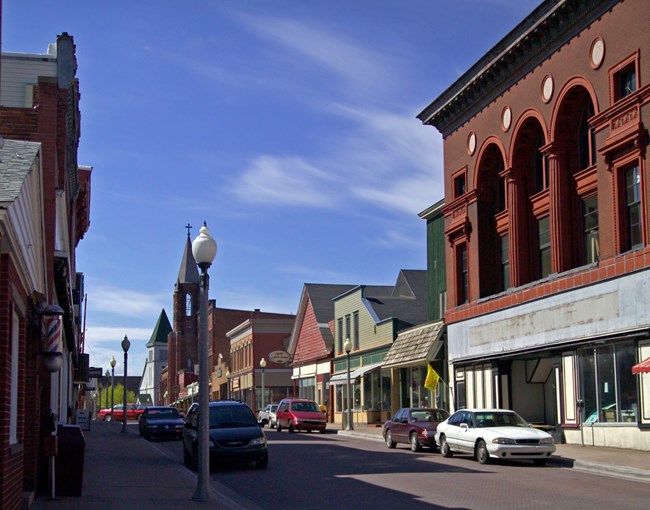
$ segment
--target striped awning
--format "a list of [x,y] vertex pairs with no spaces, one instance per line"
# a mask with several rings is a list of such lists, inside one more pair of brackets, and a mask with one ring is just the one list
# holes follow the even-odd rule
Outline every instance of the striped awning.
[[632,367],[632,373],[635,374],[646,373],[650,373],[650,357]]

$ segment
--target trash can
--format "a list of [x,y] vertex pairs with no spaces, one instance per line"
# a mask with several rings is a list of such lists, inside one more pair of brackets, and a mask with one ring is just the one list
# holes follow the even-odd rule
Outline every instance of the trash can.
[[59,424],[57,431],[58,443],[58,452],[55,463],[55,484],[57,496],[81,496],[82,492],[83,470],[85,447],[85,438],[79,425],[71,425]]

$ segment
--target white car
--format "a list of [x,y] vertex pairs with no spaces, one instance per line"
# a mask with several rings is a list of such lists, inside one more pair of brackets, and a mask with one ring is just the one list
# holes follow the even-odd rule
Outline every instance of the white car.
[[258,422],[262,427],[266,425],[270,428],[274,428],[277,422],[276,417],[276,412],[279,404],[267,404],[264,409],[259,411],[257,418]]
[[521,460],[525,459],[532,460],[537,465],[545,465],[549,458],[556,449],[552,436],[546,432],[533,428],[514,411],[503,409],[464,409],[456,412],[446,420],[438,424],[435,439],[444,457],[450,457],[455,453],[468,453],[474,455],[480,464],[486,464],[492,459]]

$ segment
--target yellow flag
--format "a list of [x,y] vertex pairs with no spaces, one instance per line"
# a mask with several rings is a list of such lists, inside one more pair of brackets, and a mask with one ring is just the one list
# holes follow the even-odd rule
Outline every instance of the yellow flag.
[[434,391],[437,385],[440,378],[436,371],[429,365],[428,366],[427,376],[424,385],[425,388],[431,390],[429,391]]

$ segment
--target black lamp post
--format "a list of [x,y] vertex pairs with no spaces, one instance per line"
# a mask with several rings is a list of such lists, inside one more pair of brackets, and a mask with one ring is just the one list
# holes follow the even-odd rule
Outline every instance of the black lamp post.
[[123,420],[121,433],[126,433],[127,414],[127,373],[128,351],[130,347],[130,342],[125,334],[124,340],[121,342],[121,346],[124,352],[124,374],[123,409]]
[[110,361],[111,371],[111,414],[113,413],[114,407],[114,371],[116,363],[116,362],[114,355]]
[[264,372],[266,365],[266,361],[263,356],[260,361],[260,366],[262,370],[261,381],[262,390],[261,395],[261,409],[265,409],[265,387]]
[[347,356],[347,424],[345,430],[350,431],[355,429],[352,422],[351,395],[350,367],[350,359],[351,343],[349,338],[346,339],[343,346]]
[[191,499],[205,501],[209,500],[209,400],[208,377],[209,373],[208,358],[208,324],[207,317],[209,282],[208,269],[211,265],[216,255],[217,249],[216,241],[212,238],[205,222],[192,244],[192,253],[201,271],[199,288],[200,292],[199,325],[199,376],[198,385],[199,389],[198,434],[198,467],[197,486]]

